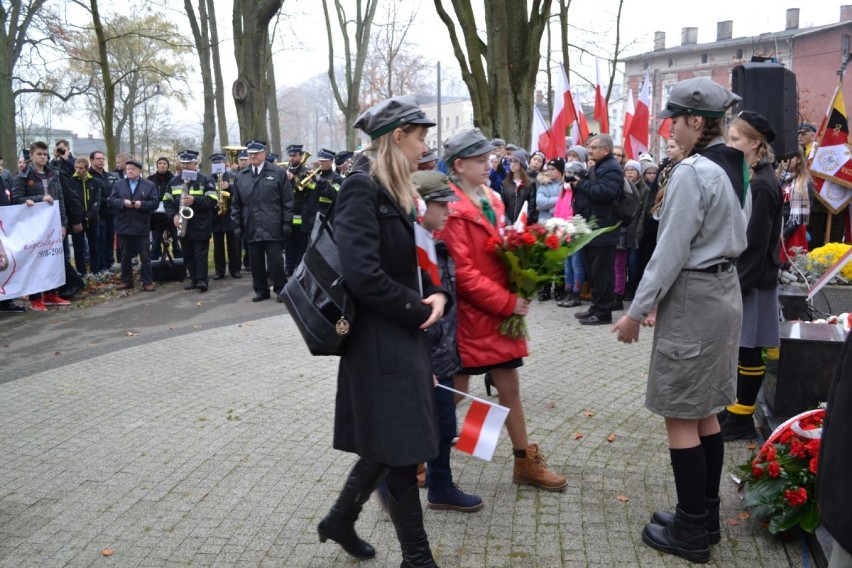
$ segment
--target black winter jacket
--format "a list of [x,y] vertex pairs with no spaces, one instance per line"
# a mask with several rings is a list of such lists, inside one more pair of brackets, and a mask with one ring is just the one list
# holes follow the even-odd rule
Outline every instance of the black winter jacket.
[[[160,201],[158,192],[154,184],[146,179],[139,178],[135,193],[131,193],[131,182],[125,178],[116,183],[110,196],[111,206],[117,211],[116,220],[116,234],[123,236],[146,236],[150,234],[150,215],[158,206]],[[125,207],[124,201],[129,199],[133,202],[139,201],[141,205],[139,209]]]
[[254,178],[251,165],[243,169],[237,175],[231,195],[231,217],[236,228],[240,230],[246,242],[283,241],[288,239],[292,233],[294,220],[294,200],[293,191],[285,170],[265,161],[259,176]]
[[[432,372],[440,379],[451,377],[462,368],[456,337],[458,322],[457,306],[454,302],[446,308],[444,316],[426,330],[430,345],[431,354]],[[455,272],[455,264],[444,241],[436,240],[435,244],[439,270],[442,286],[455,301],[456,293]]]
[[[614,202],[623,191],[624,185],[623,171],[617,160],[610,154],[596,163],[595,167],[588,172],[587,177],[581,178],[575,185],[573,195],[573,208],[575,213],[581,215],[587,220],[596,219],[599,228],[614,226],[618,221],[613,209]],[[610,231],[599,235],[586,246],[594,247],[617,246],[619,239],[619,231]]]
[[[192,240],[209,240],[212,232],[212,215],[214,215],[217,201],[214,183],[212,179],[199,172],[196,180],[189,184],[189,195],[193,196],[194,200],[193,204],[189,206],[193,211],[193,217],[187,221],[187,233],[183,237]],[[181,177],[174,176],[162,198],[167,217],[172,219],[179,214],[180,202],[183,191],[183,182]]]
[[38,203],[43,201],[45,194],[51,195],[60,209],[60,217],[62,226],[67,228],[68,220],[58,171],[50,167],[46,167],[47,180],[47,190],[41,177],[37,175],[31,164],[26,169],[18,174],[14,180],[12,192],[12,204],[17,205],[24,204],[28,200]]
[[751,181],[749,186],[752,197],[752,208],[747,230],[748,245],[737,261],[737,270],[743,297],[754,288],[763,289],[776,289],[779,266],[779,246],[782,222],[782,197],[779,183],[769,162],[764,162],[755,169],[755,176]]
[[80,177],[75,173],[71,178],[71,188],[82,204],[84,221],[86,227],[92,227],[99,222],[99,213],[102,201],[109,197],[101,194],[101,184],[91,176],[90,172],[86,172],[85,177]]

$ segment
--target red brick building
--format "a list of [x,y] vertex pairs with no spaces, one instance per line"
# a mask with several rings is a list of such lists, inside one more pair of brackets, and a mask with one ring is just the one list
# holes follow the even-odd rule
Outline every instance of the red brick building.
[[[672,85],[681,80],[698,76],[709,77],[727,88],[731,88],[731,70],[737,65],[749,62],[753,56],[769,58],[783,65],[796,74],[799,92],[799,113],[802,121],[812,122],[818,126],[824,115],[838,80],[838,71],[844,56],[849,53],[852,34],[852,5],[841,6],[838,23],[799,29],[799,9],[787,9],[786,30],[747,37],[733,38],[733,21],[717,22],[717,40],[711,43],[697,44],[697,28],[683,28],[681,45],[666,49],[664,32],[655,32],[655,50],[623,59],[627,86],[637,92],[647,68],[652,81],[652,111],[662,108],[666,102]],[[852,108],[852,80],[845,80],[842,88],[847,109]],[[660,141],[652,134],[651,148],[659,148]],[[658,121],[652,118],[652,133],[656,132]]]

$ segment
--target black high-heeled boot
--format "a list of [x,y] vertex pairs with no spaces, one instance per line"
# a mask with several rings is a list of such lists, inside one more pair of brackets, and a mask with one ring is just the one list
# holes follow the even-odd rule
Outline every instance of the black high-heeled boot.
[[347,553],[356,558],[363,559],[369,559],[375,557],[375,549],[368,543],[360,538],[355,531],[354,525],[365,503],[386,471],[386,466],[373,461],[360,458],[353,467],[345,483],[340,495],[325,518],[319,523],[317,529],[320,542],[325,542],[330,539],[338,543]]
[[423,516],[418,487],[413,483],[398,500],[389,491],[389,512],[395,528],[402,552],[402,562],[399,568],[438,568],[432,555],[423,523]]

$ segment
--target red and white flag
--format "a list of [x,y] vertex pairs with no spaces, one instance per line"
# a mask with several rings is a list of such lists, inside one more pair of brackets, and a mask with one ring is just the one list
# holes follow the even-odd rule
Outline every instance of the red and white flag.
[[487,461],[491,461],[499,439],[499,435],[510,409],[441,385],[439,387],[464,396],[471,399],[471,404],[464,421],[459,438],[455,446],[457,450]]
[[555,157],[554,151],[555,149],[551,131],[549,130],[545,121],[538,108],[534,104],[533,109],[532,134],[531,141],[531,154],[537,151],[543,152],[548,159]]
[[559,67],[561,72],[559,90],[554,98],[554,103],[552,119],[552,133],[554,145],[554,153],[552,157],[564,157],[566,149],[565,137],[569,129],[577,119],[577,115],[564,65],[560,62]]
[[587,120],[578,99],[572,95],[574,102],[574,106],[576,113],[577,120],[574,124],[571,131],[572,137],[576,144],[584,146],[588,140],[590,133]]
[[600,123],[600,133],[609,133],[609,122],[607,102],[603,94],[599,64],[599,60],[596,57],[596,70],[597,80],[595,92],[595,103],[594,118]]
[[629,145],[635,157],[648,152],[649,146],[649,123],[650,117],[649,113],[650,103],[650,79],[649,72],[646,68],[645,77],[639,94],[639,98],[635,108],[633,119],[629,128],[625,135],[626,142],[628,140]]
[[634,101],[632,88],[628,88],[628,93],[625,104],[624,113],[624,123],[622,133],[622,144],[625,151],[625,155],[630,159],[634,159],[635,155],[631,147],[629,133],[634,114]]
[[514,224],[514,229],[519,232],[523,231],[527,225],[528,217],[528,201],[524,201],[522,208],[517,219]]
[[438,266],[438,261],[433,237],[431,233],[418,224],[414,223],[415,235],[415,240],[418,266],[428,274],[435,285],[440,286],[441,282]]
[[658,135],[666,139],[670,139],[672,135],[671,131],[672,123],[672,118],[666,118],[661,121],[657,131]]

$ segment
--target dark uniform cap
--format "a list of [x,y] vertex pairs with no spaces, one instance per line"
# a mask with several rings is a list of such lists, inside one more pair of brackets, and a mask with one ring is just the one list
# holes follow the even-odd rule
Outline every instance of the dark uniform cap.
[[227,157],[222,153],[214,153],[208,158],[210,162],[214,163],[227,161]]
[[322,160],[333,160],[336,154],[332,151],[325,148],[321,148],[317,154],[317,159]]
[[811,123],[804,122],[800,124],[798,128],[798,132],[809,131],[813,133],[817,132],[815,125]]
[[767,119],[762,115],[754,111],[744,110],[736,117],[746,122],[765,138],[767,142],[771,144],[776,139],[776,133],[775,131]]
[[374,140],[405,124],[414,124],[423,125],[428,127],[435,126],[435,122],[427,117],[425,113],[419,108],[419,104],[413,96],[407,95],[389,98],[375,105],[360,115],[352,126],[368,134],[372,140]]
[[341,151],[335,155],[334,161],[335,165],[340,166],[353,157],[354,153],[350,151]]
[[266,147],[266,141],[258,140],[254,139],[245,144],[247,149],[248,154],[257,153],[265,151]]
[[191,150],[185,150],[179,153],[179,160],[183,163],[187,163],[195,161],[198,161],[199,152]]
[[444,144],[444,156],[448,164],[452,164],[457,159],[483,155],[489,153],[495,149],[494,140],[489,141],[478,128],[474,128],[461,131],[449,138]]
[[419,164],[423,164],[434,161],[438,160],[437,150],[432,149],[427,151],[426,153],[422,155],[418,162]]
[[454,202],[459,200],[450,186],[450,180],[448,176],[438,171],[420,171],[412,174],[411,179],[412,183],[419,194],[424,201]]
[[303,152],[303,145],[301,144],[292,144],[287,147],[286,151],[288,155],[293,154],[302,154]]
[[247,150],[242,150],[237,154],[238,159],[243,158],[249,158]]
[[667,118],[687,114],[710,118],[720,118],[724,116],[727,109],[742,100],[742,98],[709,79],[704,77],[697,77],[678,82],[672,87],[666,108],[657,113],[657,118]]
[[139,168],[140,170],[143,167],[141,161],[134,159],[130,159],[126,161],[126,165],[133,165]]
[[274,153],[270,153],[266,156],[265,160],[271,163],[277,163],[279,156]]

